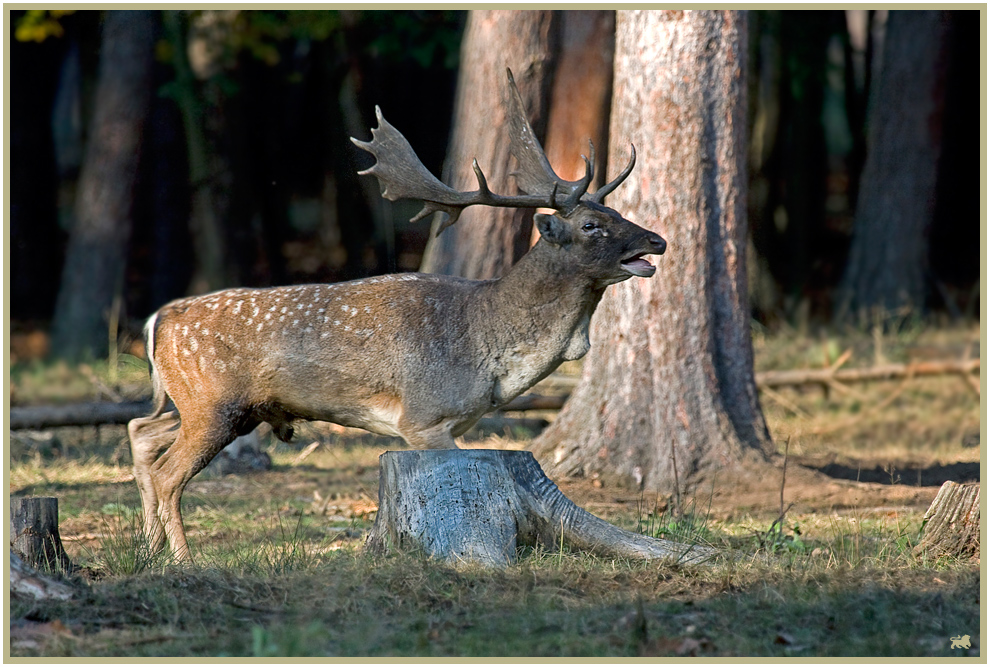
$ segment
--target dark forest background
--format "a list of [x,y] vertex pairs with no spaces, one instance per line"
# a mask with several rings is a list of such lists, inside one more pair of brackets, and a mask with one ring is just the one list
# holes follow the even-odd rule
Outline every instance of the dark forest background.
[[[441,173],[451,131],[461,49],[484,45],[462,45],[466,11],[287,11],[11,11],[9,43],[9,313],[13,332],[45,332],[36,346],[20,355],[105,356],[108,325],[135,339],[143,318],[172,298],[229,286],[257,286],[345,280],[421,267],[430,222],[407,223],[419,206],[384,202],[373,179],[356,175],[372,161],[348,140],[369,137],[377,104],[435,174]],[[933,84],[898,101],[878,83],[895,71],[895,44],[886,44],[888,11],[752,11],[749,24],[749,143],[750,293],[754,319],[766,326],[855,324],[878,307],[899,318],[978,319],[980,272],[980,93],[981,51],[979,11],[944,12],[940,33],[908,41],[912,56],[928,64]],[[934,184],[919,225],[898,228],[897,201],[874,173],[868,192],[860,191],[878,119],[891,126],[917,104],[933,139],[923,157],[899,148],[896,135],[886,135],[882,149]],[[89,188],[83,168],[95,132],[110,149],[127,137],[101,129],[100,122],[132,127],[137,149],[114,181],[133,194],[123,227],[85,220]],[[866,294],[879,283],[850,258],[858,214],[876,209],[895,213],[883,223],[889,233],[865,254],[897,251],[919,269],[921,296],[901,302]],[[102,301],[75,304],[67,286],[90,280],[104,285]],[[71,235],[87,223],[107,241],[72,250]],[[113,94],[134,103],[130,116],[100,116]],[[87,326],[103,344],[85,342]],[[68,313],[90,311],[90,323]],[[582,150],[586,137],[574,137],[575,151]],[[889,191],[905,187],[891,179]]]

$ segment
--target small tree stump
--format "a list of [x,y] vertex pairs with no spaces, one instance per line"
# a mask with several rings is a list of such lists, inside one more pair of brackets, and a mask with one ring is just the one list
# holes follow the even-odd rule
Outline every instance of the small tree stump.
[[465,562],[501,568],[515,561],[517,546],[541,546],[555,550],[563,544],[604,556],[643,559],[666,559],[684,562],[702,562],[715,556],[715,550],[657,539],[623,530],[577,507],[549,480],[530,452],[519,451],[454,449],[446,450],[390,451],[380,456],[379,511],[365,544],[373,553],[384,554],[394,549],[423,551],[427,556],[450,562]]
[[924,517],[922,542],[915,549],[916,555],[926,554],[930,557],[948,556],[959,557],[979,557],[980,541],[980,484],[961,484],[948,481],[943,484]]
[[58,527],[58,499],[53,497],[15,497],[11,499],[11,549],[15,551],[31,566],[52,571],[70,571],[72,566],[61,542]]

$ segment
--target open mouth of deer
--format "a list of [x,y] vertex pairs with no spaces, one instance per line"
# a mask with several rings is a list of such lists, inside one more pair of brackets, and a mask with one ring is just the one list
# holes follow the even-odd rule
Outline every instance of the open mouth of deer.
[[649,253],[640,253],[619,262],[622,268],[633,275],[640,277],[650,277],[656,273],[656,267],[643,257]]

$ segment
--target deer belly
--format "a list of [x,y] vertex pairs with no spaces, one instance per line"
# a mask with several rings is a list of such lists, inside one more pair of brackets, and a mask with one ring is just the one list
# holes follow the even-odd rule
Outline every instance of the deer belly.
[[307,419],[326,421],[344,426],[361,428],[382,435],[402,437],[397,427],[403,412],[401,403],[397,397],[386,394],[379,394],[368,397],[344,399],[338,396],[336,400],[313,402],[295,409],[290,405],[285,405],[288,411]]

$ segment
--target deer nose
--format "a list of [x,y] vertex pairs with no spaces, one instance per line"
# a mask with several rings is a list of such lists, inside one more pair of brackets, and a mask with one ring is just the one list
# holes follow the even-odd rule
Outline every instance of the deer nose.
[[667,244],[663,238],[654,233],[650,233],[647,235],[647,239],[653,250],[653,254],[662,254],[665,252]]

